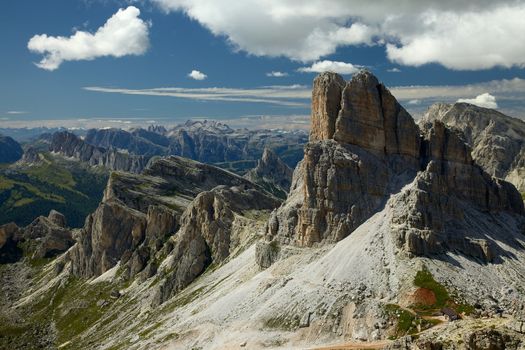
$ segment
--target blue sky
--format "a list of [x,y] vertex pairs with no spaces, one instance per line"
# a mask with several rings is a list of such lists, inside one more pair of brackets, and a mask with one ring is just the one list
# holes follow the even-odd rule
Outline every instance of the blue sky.
[[[248,116],[272,116],[277,123],[309,114],[309,91],[316,72],[299,71],[331,69],[340,70],[347,80],[357,68],[366,67],[379,77],[411,112],[419,114],[435,101],[453,102],[463,99],[498,109],[516,117],[525,117],[525,20],[525,5],[520,1],[479,1],[473,6],[461,1],[422,2],[408,1],[395,8],[398,17],[382,18],[384,13],[394,13],[387,1],[379,1],[372,6],[349,4],[354,1],[301,2],[294,0],[261,2],[256,0],[239,1],[183,0],[18,0],[0,2],[0,78],[0,126],[94,124],[100,121],[127,124],[153,121],[169,124],[191,118],[208,118],[234,120]],[[195,70],[205,75],[204,79],[196,80],[187,75]],[[282,77],[267,76],[271,72],[285,73]],[[105,33],[94,34],[106,24]],[[57,36],[67,38],[57,44]]]

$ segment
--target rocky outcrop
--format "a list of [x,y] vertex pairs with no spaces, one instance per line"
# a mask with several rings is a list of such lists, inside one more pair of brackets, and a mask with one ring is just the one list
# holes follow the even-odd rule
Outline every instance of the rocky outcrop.
[[54,133],[49,146],[50,151],[60,154],[64,156],[76,159],[94,166],[102,166],[110,170],[125,171],[135,173],[140,173],[146,166],[149,160],[148,156],[136,155],[114,149],[108,149],[100,147],[96,147],[87,143],[74,134],[66,131]]
[[33,147],[28,147],[24,152],[23,156],[20,160],[20,162],[27,164],[38,164],[42,163],[42,158],[41,153],[39,153],[37,149]]
[[263,153],[262,157],[258,162],[256,167],[246,173],[244,177],[266,189],[269,192],[281,198],[285,198],[290,188],[293,172],[293,170],[289,167],[270,149],[266,148]]
[[421,121],[422,124],[435,120],[441,121],[449,127],[456,129],[462,133],[465,141],[472,149],[472,156],[476,163],[483,167],[486,172],[493,176],[507,180],[516,186],[521,193],[525,192],[525,121],[507,116],[497,111],[463,103],[447,104],[439,103],[430,107]]
[[155,305],[161,304],[176,292],[182,290],[206,269],[211,263],[218,264],[224,261],[240,246],[241,240],[240,233],[235,228],[238,217],[244,215],[250,211],[272,210],[280,204],[277,200],[262,193],[257,189],[240,186],[229,187],[225,186],[219,186],[212,190],[200,193],[185,211],[181,218],[181,228],[173,238],[172,242],[174,247],[168,258],[170,262],[166,268],[169,272],[157,289],[156,295],[153,301]]
[[[267,231],[267,242],[275,241],[302,246],[336,242],[346,237],[373,214],[383,208],[392,194],[401,193],[405,200],[396,202],[401,213],[393,219],[399,246],[416,255],[438,254],[447,251],[456,250],[488,262],[498,256],[490,241],[476,235],[466,235],[465,230],[475,231],[472,225],[463,225],[463,230],[451,230],[460,226],[467,208],[472,208],[481,215],[505,213],[519,217],[525,213],[519,193],[508,183],[493,178],[476,165],[470,154],[470,149],[456,132],[448,129],[440,122],[425,124],[421,130],[407,112],[371,73],[363,71],[354,76],[340,91],[341,78],[332,73],[322,73],[314,82],[312,113],[312,130],[310,141],[305,148],[304,159],[294,177],[296,185],[283,205],[270,218]],[[338,105],[335,101],[339,95],[341,100]],[[401,190],[409,183],[408,190]]]
[[41,216],[37,218],[30,224],[23,229],[21,235],[22,239],[30,242],[34,251],[32,254],[32,258],[48,258],[56,256],[68,250],[74,243],[71,231],[66,225],[66,219],[62,214],[52,209],[48,217]]
[[6,136],[0,135],[0,163],[12,163],[17,161],[21,158],[23,154],[23,150],[19,143],[10,137]]
[[485,262],[492,262],[499,254],[494,238],[505,239],[504,231],[497,234],[485,232],[484,228],[473,229],[471,222],[484,213],[491,213],[496,221],[499,213],[504,212],[523,216],[523,205],[520,195],[511,184],[491,177],[473,162],[469,148],[455,131],[446,128],[440,121],[422,126],[425,132],[423,157],[429,160],[425,169],[417,175],[411,186],[400,194],[392,204],[395,214],[392,221],[398,236],[398,245],[411,254],[428,256],[453,251],[457,251]]
[[[250,181],[219,168],[179,157],[156,158],[141,175],[119,172],[112,172],[102,202],[95,212],[88,217],[83,228],[77,232],[77,244],[68,253],[68,258],[72,263],[72,274],[87,277],[98,276],[114,266],[120,259],[122,268],[132,276],[147,268],[148,274],[154,273],[158,262],[155,257],[169,239],[181,226],[181,216],[186,208],[199,193],[210,190],[220,185],[237,186],[250,190],[262,190]],[[232,201],[238,200],[232,197]]]
[[66,219],[62,214],[52,209],[48,217],[42,216],[38,217],[26,227],[20,228],[14,223],[10,223],[0,226],[0,263],[7,263],[16,261],[22,257],[22,251],[18,244],[24,241],[26,254],[32,259],[51,258],[56,256],[68,250],[74,243],[71,231],[66,225]]

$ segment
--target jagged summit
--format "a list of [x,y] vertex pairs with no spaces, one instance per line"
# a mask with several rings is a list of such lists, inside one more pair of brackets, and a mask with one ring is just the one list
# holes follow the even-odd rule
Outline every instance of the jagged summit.
[[525,121],[507,116],[495,110],[464,103],[447,104],[439,103],[431,106],[420,122],[421,125],[437,120],[442,122],[448,126],[461,132],[465,141],[472,149],[472,156],[476,163],[482,166],[489,174],[507,180],[516,186],[520,192],[525,193]]
[[[472,161],[469,148],[457,133],[450,131],[440,122],[431,123],[423,131],[383,84],[371,72],[361,71],[347,83],[335,73],[324,73],[315,78],[312,96],[312,125],[309,144],[305,147],[305,156],[294,181],[304,190],[297,190],[290,194],[287,202],[272,217],[268,226],[269,237],[276,237],[283,242],[309,246],[323,242],[336,242],[346,237],[374,213],[382,209],[390,196],[399,192],[403,186],[410,184],[419,178],[412,186],[433,187],[431,194],[445,192],[449,200],[441,206],[432,209],[435,213],[427,212],[435,203],[423,198],[422,187],[416,192],[420,198],[416,201],[427,201],[426,206],[416,202],[413,215],[425,217],[441,217],[444,222],[460,204],[450,204],[458,201],[483,211],[499,212],[506,211],[520,215],[524,213],[523,204],[517,191],[508,183],[494,180]],[[407,244],[407,249],[413,253],[422,254],[427,250],[409,246],[414,239],[429,239],[428,234],[408,229],[399,234],[408,236],[399,239],[400,245]],[[426,227],[436,234],[431,240],[442,240],[440,246],[447,247],[447,238],[437,232],[449,232],[439,221],[431,220]],[[456,249],[457,244],[449,242],[448,249]],[[416,177],[419,171],[427,175]]]
[[258,162],[256,167],[248,172],[244,177],[255,183],[260,185],[271,193],[281,198],[285,198],[290,188],[293,172],[294,171],[280,159],[276,153],[269,148],[265,148],[262,157]]

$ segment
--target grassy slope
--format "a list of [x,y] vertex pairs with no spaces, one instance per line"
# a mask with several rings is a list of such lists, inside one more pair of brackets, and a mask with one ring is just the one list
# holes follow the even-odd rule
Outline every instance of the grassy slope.
[[0,168],[0,225],[12,221],[22,226],[26,225],[39,215],[47,215],[52,208],[65,214],[69,224],[73,227],[79,227],[83,225],[86,216],[96,208],[102,197],[103,191],[107,182],[108,175],[106,171],[96,168],[92,168],[73,161],[69,161],[46,154],[42,164],[30,166],[12,166]]

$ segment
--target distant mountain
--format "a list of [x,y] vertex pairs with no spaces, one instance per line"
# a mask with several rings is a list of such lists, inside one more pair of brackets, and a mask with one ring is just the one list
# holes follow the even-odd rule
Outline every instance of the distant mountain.
[[107,149],[102,147],[97,147],[87,143],[79,137],[72,133],[65,131],[61,131],[53,134],[48,140],[48,148],[50,152],[57,153],[69,158],[73,158],[93,166],[102,166],[109,170],[128,171],[126,172],[140,173],[146,166],[150,157],[142,155],[130,154],[129,152],[111,148]]
[[0,135],[0,163],[10,163],[15,162],[21,158],[23,153],[22,146],[21,148],[20,144],[10,137]]
[[63,127],[50,128],[46,127],[41,127],[29,128],[25,127],[23,128],[0,128],[0,134],[12,137],[12,138],[21,143],[30,142],[38,138],[43,134],[51,134],[55,132],[64,131],[68,131],[73,132],[78,135],[85,135],[86,129],[76,128],[67,129]]
[[133,154],[146,156],[163,155],[167,153],[167,145],[169,142],[166,138],[159,134],[141,129],[136,129],[131,131],[127,131],[120,129],[115,129],[90,129],[86,135],[84,141],[92,145],[108,149],[111,148],[126,150]]
[[440,103],[430,107],[420,123],[431,122],[435,120],[441,121],[450,127],[461,131],[465,140],[472,148],[472,156],[476,163],[482,166],[489,174],[506,180],[514,184],[521,192],[525,194],[525,121],[510,117],[492,109],[488,109],[465,103],[445,104]]
[[206,121],[190,121],[168,130],[163,127],[151,127],[147,129],[133,129],[129,131],[118,129],[93,129],[88,131],[84,141],[98,147],[125,150],[133,154],[149,157],[156,155],[176,155],[207,163],[217,164],[222,167],[241,173],[254,166],[265,148],[270,148],[278,154],[286,164],[293,168],[302,157],[302,146],[307,140],[307,134],[301,131],[288,132],[276,130],[264,130],[232,129],[222,122]]

